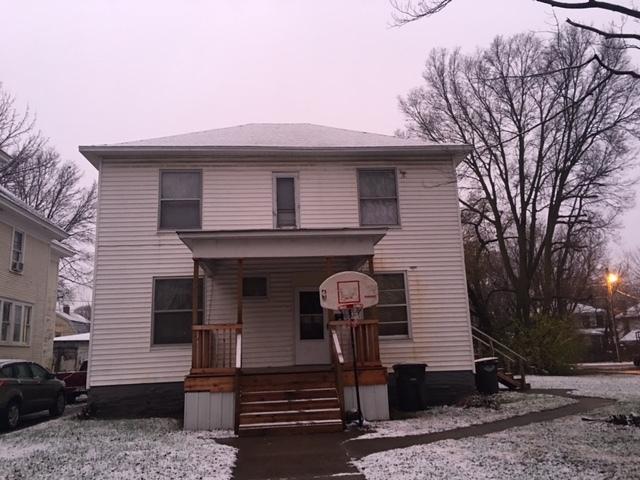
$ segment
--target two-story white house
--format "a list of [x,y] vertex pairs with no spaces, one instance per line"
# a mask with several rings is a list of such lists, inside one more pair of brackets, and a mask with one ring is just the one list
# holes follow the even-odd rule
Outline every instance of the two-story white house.
[[378,283],[380,302],[356,328],[358,378],[365,418],[388,418],[387,383],[391,366],[403,362],[426,362],[428,395],[432,402],[449,401],[474,389],[472,346],[455,169],[470,147],[463,145],[446,145],[307,124],[251,124],[234,127],[118,144],[80,147],[81,153],[100,171],[93,318],[89,362],[90,399],[99,414],[184,413],[186,429],[235,427],[242,432],[291,429],[326,430],[341,429],[345,411],[354,407],[354,377],[347,323],[319,306],[319,284],[336,271],[355,270],[370,274]]

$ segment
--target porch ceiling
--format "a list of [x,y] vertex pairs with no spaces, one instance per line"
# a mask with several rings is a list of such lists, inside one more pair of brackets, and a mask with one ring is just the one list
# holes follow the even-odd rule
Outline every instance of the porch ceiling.
[[374,247],[386,234],[387,228],[347,228],[343,229],[307,229],[285,230],[236,230],[214,231],[188,231],[176,232],[180,239],[192,252],[194,258],[203,259],[271,258],[354,256],[370,256],[374,254]]

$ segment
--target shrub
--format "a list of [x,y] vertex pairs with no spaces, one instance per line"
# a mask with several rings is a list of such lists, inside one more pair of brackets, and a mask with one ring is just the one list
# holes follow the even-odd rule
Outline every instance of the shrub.
[[564,374],[571,373],[573,365],[582,357],[585,346],[578,334],[574,323],[568,317],[554,317],[546,315],[537,315],[532,318],[532,327],[517,326],[515,332],[513,341],[514,349],[526,357],[530,364],[538,369],[551,374]]

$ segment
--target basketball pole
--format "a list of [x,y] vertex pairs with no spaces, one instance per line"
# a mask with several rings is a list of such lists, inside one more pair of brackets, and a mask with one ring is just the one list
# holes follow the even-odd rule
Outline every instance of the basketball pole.
[[355,328],[354,323],[353,313],[353,309],[349,309],[350,323],[351,321],[350,330],[351,347],[352,349],[353,365],[354,381],[356,394],[356,398],[358,419],[358,423],[361,428],[363,425],[363,416],[361,407],[361,403],[359,386],[359,382],[357,365],[356,342],[354,332]]

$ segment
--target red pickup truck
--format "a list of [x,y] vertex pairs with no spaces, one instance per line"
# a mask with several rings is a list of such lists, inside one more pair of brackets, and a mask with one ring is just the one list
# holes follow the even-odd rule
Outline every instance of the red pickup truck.
[[67,403],[74,403],[78,396],[87,393],[86,385],[87,377],[87,361],[83,361],[78,371],[66,372],[60,372],[55,374],[57,378],[65,382],[65,387],[64,389]]

